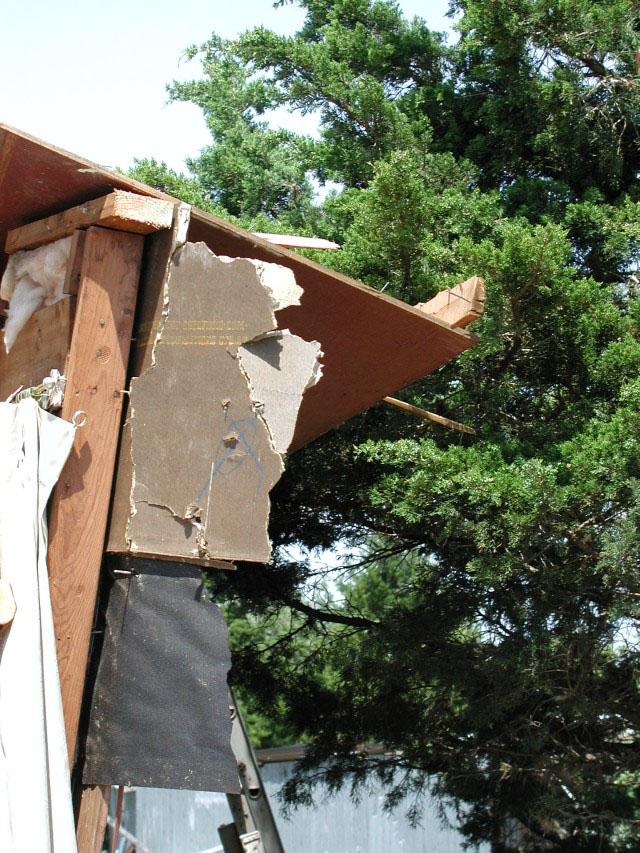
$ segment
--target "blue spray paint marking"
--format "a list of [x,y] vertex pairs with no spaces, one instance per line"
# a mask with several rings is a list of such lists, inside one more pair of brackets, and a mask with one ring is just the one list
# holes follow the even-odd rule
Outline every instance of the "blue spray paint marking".
[[[217,448],[211,473],[195,500],[196,505],[201,500],[216,475],[228,476],[233,473],[250,457],[254,462],[258,470],[259,476],[256,496],[260,493],[263,473],[262,467],[250,443],[254,439],[256,430],[256,418],[250,418],[236,421],[232,417],[229,421],[229,429],[236,432],[237,440],[232,447],[227,447],[222,439]],[[231,455],[236,452],[237,443],[244,445],[246,451],[239,460],[232,460],[230,465],[223,471],[223,467]]]

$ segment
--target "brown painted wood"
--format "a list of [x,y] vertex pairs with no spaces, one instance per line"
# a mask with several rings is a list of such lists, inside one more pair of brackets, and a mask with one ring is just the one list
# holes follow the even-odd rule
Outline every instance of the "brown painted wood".
[[103,846],[107,823],[110,792],[110,786],[84,786],[82,789],[76,831],[78,853],[101,853]]
[[73,449],[52,496],[50,513],[49,574],[66,731],[71,765],[74,757],[77,733],[107,520],[123,403],[123,395],[143,246],[143,236],[91,227],[87,233],[75,322],[71,345],[62,417],[69,420],[78,409],[86,412],[89,420],[78,432]]
[[134,233],[147,234],[172,227],[174,203],[153,198],[149,198],[132,193],[117,190],[105,196],[9,231],[6,238],[5,251],[9,255],[20,250],[29,250],[67,236],[76,229],[96,225]]
[[52,305],[45,307],[33,314],[19,334],[10,352],[6,353],[3,340],[0,340],[0,400],[4,400],[21,386],[26,387],[40,384],[53,368],[64,374],[65,362],[69,349],[75,301],[74,297],[70,296]]

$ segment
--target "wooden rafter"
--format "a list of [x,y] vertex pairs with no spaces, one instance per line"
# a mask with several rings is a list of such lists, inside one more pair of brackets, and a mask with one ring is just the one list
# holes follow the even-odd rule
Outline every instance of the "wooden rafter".
[[32,249],[69,235],[77,229],[96,225],[133,233],[146,234],[171,227],[174,205],[170,202],[119,190],[115,190],[107,195],[12,230],[8,232],[4,252],[11,254],[19,250]]

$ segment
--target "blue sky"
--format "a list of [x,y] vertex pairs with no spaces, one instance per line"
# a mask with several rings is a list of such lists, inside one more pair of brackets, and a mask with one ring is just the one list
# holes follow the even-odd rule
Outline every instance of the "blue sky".
[[[274,10],[271,0],[237,0],[222,3],[215,0],[82,0],[22,0],[3,4],[0,29],[0,120],[63,148],[107,166],[129,167],[134,157],[154,157],[181,171],[186,157],[195,155],[210,139],[199,110],[190,104],[166,104],[165,85],[173,79],[189,80],[198,74],[198,63],[180,61],[185,47],[202,42],[214,31],[229,38],[259,23],[283,33],[294,33],[303,21],[303,11],[293,4]],[[433,29],[446,30],[451,23],[445,16],[449,0],[401,0],[400,5],[407,16],[422,15]],[[297,129],[302,130],[313,118],[297,119]]]

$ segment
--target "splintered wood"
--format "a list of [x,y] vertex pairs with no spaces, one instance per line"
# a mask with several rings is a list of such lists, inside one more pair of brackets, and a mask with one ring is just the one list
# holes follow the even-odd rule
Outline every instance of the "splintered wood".
[[443,321],[456,328],[465,328],[472,322],[482,316],[484,309],[485,295],[484,280],[477,275],[469,279],[443,291],[427,302],[417,304],[415,307],[436,318]]
[[5,247],[6,254],[11,254],[19,250],[32,249],[71,234],[74,230],[94,225],[140,234],[148,234],[156,231],[170,228],[172,223],[174,203],[122,191],[116,190],[110,194],[29,224],[12,230],[8,232]]

